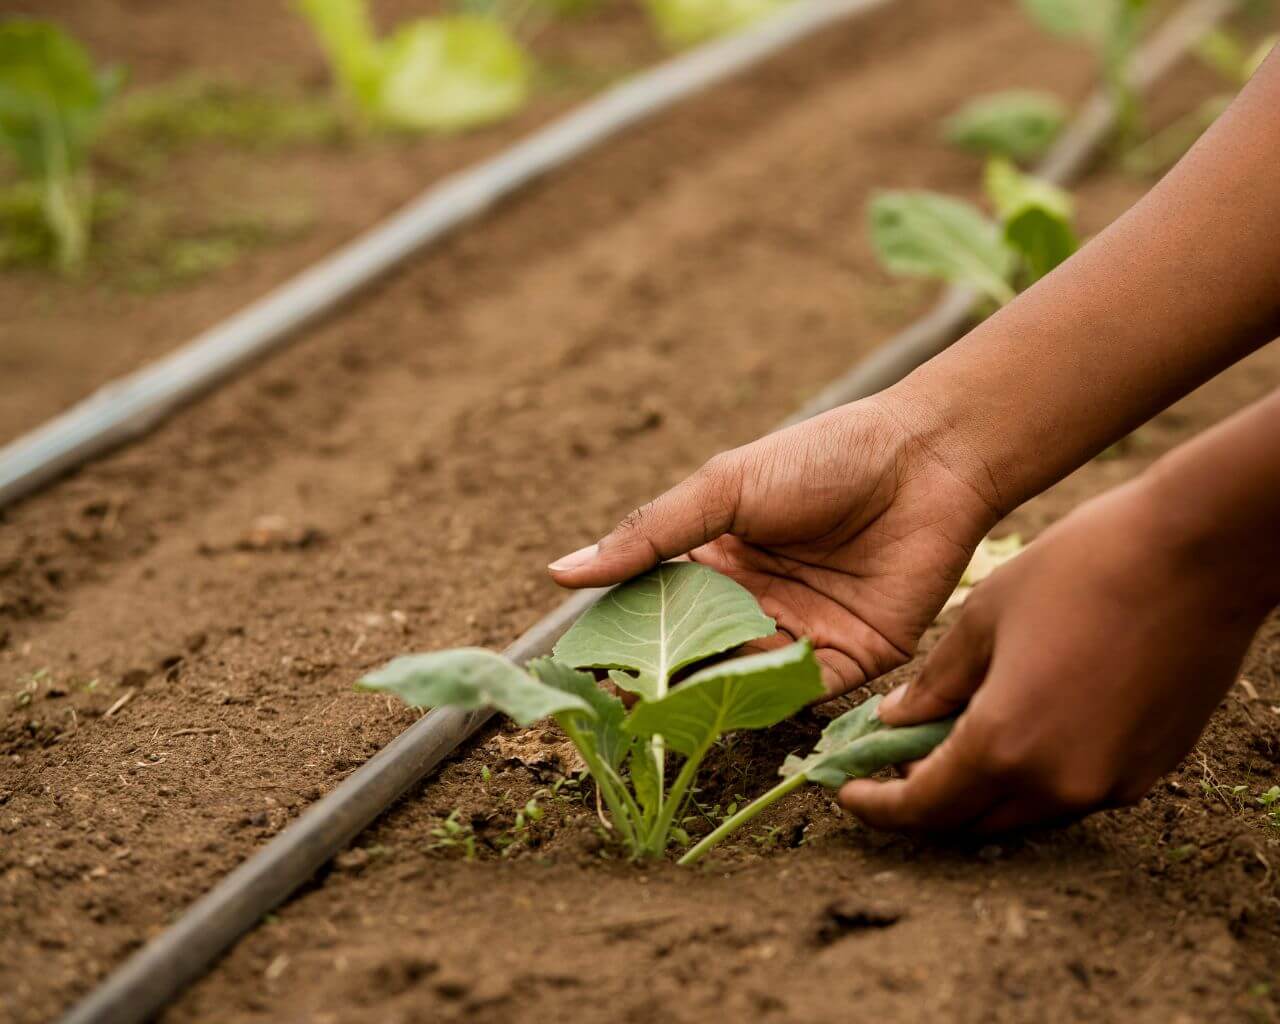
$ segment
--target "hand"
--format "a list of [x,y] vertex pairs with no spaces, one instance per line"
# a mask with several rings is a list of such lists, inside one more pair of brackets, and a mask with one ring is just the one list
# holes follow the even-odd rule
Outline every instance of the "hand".
[[987,499],[944,454],[921,439],[929,435],[910,403],[880,396],[838,409],[715,457],[678,486],[632,514],[598,543],[549,565],[554,580],[567,587],[599,586],[622,581],[664,560],[685,554],[730,576],[751,591],[787,638],[809,637],[813,642],[831,695],[846,691],[908,660],[921,636],[955,586],[977,543],[999,516]]
[[842,804],[873,827],[910,831],[965,830],[988,832],[1073,819],[1093,810],[1134,803],[1191,750],[1210,715],[1232,683],[1268,602],[1243,606],[1238,597],[1247,587],[1237,564],[1224,572],[1203,543],[1186,544],[1173,524],[1167,493],[1157,500],[1142,478],[1079,508],[975,589],[952,627],[930,653],[917,680],[885,697],[880,717],[895,726],[933,719],[964,709],[950,737],[899,781],[852,781],[839,792]]

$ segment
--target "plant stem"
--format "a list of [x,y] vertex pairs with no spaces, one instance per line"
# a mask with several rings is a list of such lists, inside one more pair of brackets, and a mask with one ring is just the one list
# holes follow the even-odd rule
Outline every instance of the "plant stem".
[[707,744],[684,762],[670,792],[666,796],[647,839],[648,851],[657,857],[665,851],[667,837],[676,814],[684,801],[684,797],[693,781],[698,767],[711,745]]
[[568,715],[556,716],[557,722],[579,752],[591,773],[617,827],[627,845],[633,853],[640,852],[640,844],[626,804],[621,798],[610,777],[613,773],[607,764],[598,757],[593,748],[572,724]]
[[806,782],[807,778],[802,772],[787,778],[730,817],[683,855],[677,862],[680,866],[686,866],[694,863],[738,828],[747,823],[780,799]]

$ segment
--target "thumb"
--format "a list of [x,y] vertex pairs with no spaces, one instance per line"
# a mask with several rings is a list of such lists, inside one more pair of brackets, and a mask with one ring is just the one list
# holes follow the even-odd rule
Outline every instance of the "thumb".
[[742,477],[739,457],[731,452],[718,455],[681,483],[653,501],[628,514],[610,533],[598,542],[551,563],[547,569],[558,584],[568,587],[603,586],[623,581],[663,561],[685,553],[724,534],[732,527],[738,507]]
[[957,621],[930,652],[917,678],[887,695],[879,705],[878,715],[888,725],[906,725],[938,719],[955,713],[963,708],[984,680],[991,658],[994,635],[993,622],[975,608],[966,607]]

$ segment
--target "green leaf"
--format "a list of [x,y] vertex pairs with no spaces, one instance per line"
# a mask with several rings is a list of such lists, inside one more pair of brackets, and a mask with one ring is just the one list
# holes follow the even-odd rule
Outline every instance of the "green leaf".
[[743,28],[760,19],[774,13],[787,4],[790,0],[646,0],[646,8],[664,40],[671,46],[684,46]]
[[905,727],[888,727],[881,722],[876,713],[881,698],[876,696],[834,720],[827,726],[811,754],[804,758],[789,756],[778,773],[790,777],[801,773],[807,780],[835,789],[850,779],[868,776],[882,768],[924,757],[948,735],[954,724],[954,718]]
[[1050,93],[1027,90],[1012,90],[978,97],[968,103],[943,123],[943,136],[947,142],[984,154],[1006,156],[1019,161],[1033,158],[1045,151],[1059,133],[1066,118],[1065,106]]
[[985,174],[985,188],[1003,225],[1005,242],[1020,254],[1033,282],[1053,270],[1077,250],[1078,240],[1072,226],[1073,206],[1070,195],[1055,185],[1020,171],[1006,159],[994,158],[988,162]]
[[627,710],[620,699],[603,690],[591,674],[573,669],[547,656],[529,662],[527,668],[540,682],[564,693],[571,694],[583,700],[590,708],[590,714],[571,709],[558,713],[557,719],[567,718],[575,731],[592,742],[596,753],[611,767],[617,769],[629,751],[632,740],[622,729]]
[[627,764],[628,770],[636,797],[645,814],[650,815],[657,811],[661,802],[660,784],[653,752],[649,744],[640,739],[634,739]]
[[539,681],[504,657],[482,648],[463,648],[429,653],[400,656],[359,680],[358,688],[394,693],[411,706],[420,707],[450,706],[469,710],[491,705],[522,725],[528,725],[548,715],[569,711],[591,716],[595,714],[592,705],[582,696],[549,686]]
[[780,649],[721,662],[699,672],[674,687],[665,697],[655,701],[643,701],[635,706],[624,728],[637,736],[661,735],[668,746],[690,757],[698,754],[724,733],[739,729],[765,728],[779,722],[825,694],[819,669],[810,641],[802,640]]
[[480,16],[460,15],[416,21],[399,29],[384,46],[383,73],[378,95],[378,114],[391,125],[404,128],[455,131],[499,119],[519,109],[528,97],[529,69],[523,51],[498,21]]
[[120,84],[118,71],[96,72],[88,54],[80,44],[51,24],[19,18],[0,22],[0,140],[10,147],[26,172],[37,177],[73,172],[85,164],[89,145],[97,131],[105,105]]
[[666,694],[673,675],[683,667],[775,632],[775,622],[761,612],[752,594],[731,579],[695,562],[667,563],[613,589],[583,615],[555,646],[554,658],[573,667],[624,670],[610,674],[617,684],[654,702]]
[[1100,40],[1107,32],[1117,0],[1022,0],[1023,8],[1041,28],[1053,34],[1072,37],[1083,37],[1093,41]]
[[893,273],[970,285],[1003,305],[1016,295],[1008,282],[1015,265],[1014,255],[1002,238],[1001,229],[970,204],[923,190],[881,192],[872,199],[869,210],[871,240],[882,263]]
[[375,106],[383,69],[383,57],[365,0],[296,0],[297,11],[310,23],[331,65],[335,78],[348,97],[361,108],[368,110]]

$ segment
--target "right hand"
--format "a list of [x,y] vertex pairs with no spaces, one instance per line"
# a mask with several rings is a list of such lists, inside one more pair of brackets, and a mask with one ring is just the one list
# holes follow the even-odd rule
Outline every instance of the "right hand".
[[830,696],[841,694],[907,661],[962,574],[978,542],[1000,515],[970,476],[924,440],[910,405],[882,395],[842,407],[717,456],[664,495],[635,511],[597,543],[550,564],[553,580],[569,588],[619,583],[663,561],[685,554],[732,577],[752,592],[780,629],[779,642],[804,636],[812,639]]

